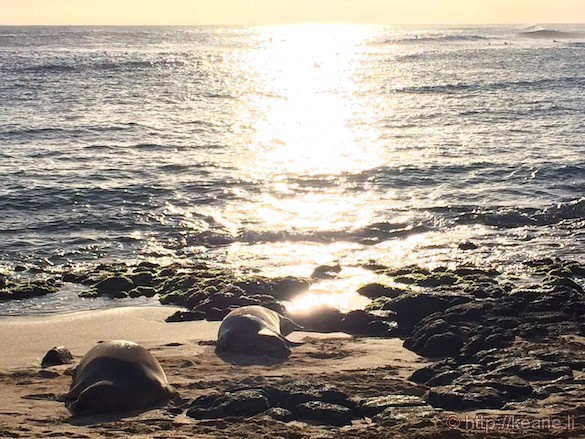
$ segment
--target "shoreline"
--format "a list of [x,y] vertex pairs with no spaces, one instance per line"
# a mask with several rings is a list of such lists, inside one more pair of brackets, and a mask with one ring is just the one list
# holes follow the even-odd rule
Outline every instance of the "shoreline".
[[[507,417],[536,421],[550,419],[574,419],[570,429],[554,432],[533,427],[525,431],[497,431],[499,437],[582,437],[585,433],[585,327],[582,316],[585,311],[585,267],[577,262],[546,259],[526,262],[525,269],[534,282],[517,284],[494,269],[487,270],[471,266],[428,268],[413,265],[398,270],[372,263],[366,267],[393,280],[394,284],[366,284],[356,292],[372,300],[369,308],[345,313],[326,305],[306,313],[299,311],[287,314],[307,330],[291,333],[290,340],[301,343],[287,360],[258,356],[218,355],[214,348],[221,319],[234,307],[256,304],[287,313],[282,303],[321,277],[335,276],[338,266],[321,266],[312,278],[240,279],[209,267],[106,266],[95,272],[64,275],[62,281],[88,286],[86,297],[158,297],[164,305],[124,307],[59,314],[0,318],[0,344],[4,349],[0,362],[0,392],[7,395],[0,413],[0,436],[11,437],[152,437],[168,438],[207,437],[387,438],[400,437],[484,437],[482,418],[497,426]],[[75,364],[99,340],[127,339],[145,346],[158,360],[181,398],[143,412],[72,418],[56,397],[68,389]],[[40,360],[50,348],[65,345],[74,355],[74,363],[41,369]],[[250,396],[270,404],[253,413],[240,411]],[[274,391],[298,402],[289,406],[274,397]],[[10,288],[28,295],[30,284],[13,284]],[[452,413],[460,423],[455,428],[445,422]],[[50,291],[54,283],[32,287]],[[200,405],[216,400],[215,408]],[[295,400],[300,391],[306,403]],[[223,407],[237,408],[233,413]]]

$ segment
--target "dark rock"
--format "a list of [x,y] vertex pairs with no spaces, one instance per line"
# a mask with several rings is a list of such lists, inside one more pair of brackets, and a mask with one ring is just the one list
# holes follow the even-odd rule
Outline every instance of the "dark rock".
[[70,351],[66,347],[62,346],[56,346],[49,350],[43,358],[41,362],[41,367],[45,367],[52,366],[56,365],[69,364],[73,362],[73,357]]
[[311,278],[316,279],[330,279],[335,278],[338,273],[341,272],[341,267],[338,263],[337,265],[322,265],[314,269],[313,274],[312,272]]
[[585,294],[583,286],[571,278],[554,276],[551,276],[543,280],[543,284],[547,285],[560,286],[566,287],[576,291],[581,294]]
[[543,326],[535,326],[529,323],[522,323],[517,329],[517,334],[522,337],[528,339],[545,337],[549,335],[549,331],[547,327]]
[[571,262],[566,265],[566,268],[571,271],[571,272],[574,276],[581,277],[585,277],[585,266],[581,265],[577,262]]
[[156,294],[156,290],[152,287],[142,286],[140,286],[133,289],[128,292],[128,296],[133,298],[140,297],[152,297]]
[[296,311],[293,313],[289,313],[290,317],[307,331],[326,332],[336,332],[341,331],[341,322],[344,317],[342,313],[337,309],[328,305],[323,305],[321,306],[300,311]]
[[311,421],[322,424],[338,426],[342,426],[351,424],[353,416],[352,411],[348,408],[337,404],[333,404],[320,401],[310,401],[298,405],[293,411],[293,413],[296,419],[304,421]]
[[113,297],[119,297],[121,292],[127,293],[134,288],[134,284],[128,277],[122,276],[113,276],[105,279],[97,283],[95,287],[99,295],[103,295]]
[[132,281],[135,286],[150,286],[150,288],[153,284],[153,277],[152,273],[148,272],[139,272],[130,276],[131,281]]
[[362,402],[361,407],[363,414],[368,417],[372,417],[382,412],[390,407],[403,407],[422,406],[427,404],[421,397],[412,395],[394,394],[396,395],[391,395],[369,398]]
[[392,321],[378,320],[374,320],[367,325],[364,335],[378,337],[393,337],[397,335],[397,326],[396,322]]
[[185,307],[191,309],[195,308],[201,304],[208,296],[206,293],[197,291],[196,292],[190,293],[185,297],[184,304]]
[[425,345],[419,353],[424,356],[429,357],[439,357],[454,356],[458,355],[460,350],[463,345],[463,341],[459,335],[452,332],[448,332],[441,334],[435,334],[430,336],[425,343]]
[[[221,321],[231,310],[236,308],[226,308],[222,309],[218,308],[211,308],[206,311],[206,319],[209,321]],[[194,311],[197,312],[201,310],[197,309]]]
[[468,241],[461,243],[457,247],[461,250],[473,250],[478,248],[478,246],[472,242]]
[[330,385],[321,385],[304,382],[294,382],[261,388],[262,392],[268,396],[272,404],[292,410],[300,404],[311,401],[319,401],[333,404],[337,404],[354,409],[357,405],[349,399],[347,395],[334,386]]
[[292,412],[289,410],[284,408],[278,407],[274,407],[267,410],[265,414],[273,418],[274,419],[284,422],[289,422],[293,420],[294,420],[294,416]]
[[18,265],[14,267],[14,271],[17,272],[23,272],[27,270],[27,267],[22,265]]
[[197,419],[213,419],[225,417],[250,417],[268,410],[270,406],[267,398],[262,392],[254,390],[242,390],[231,393],[227,393],[223,395],[212,395],[200,397],[194,400],[187,412],[187,416]]
[[485,386],[481,387],[477,386],[463,386],[449,385],[447,386],[441,386],[432,388],[429,392],[427,401],[432,407],[455,411],[485,409],[496,409],[501,408],[506,404],[499,392],[494,388]]
[[[379,414],[373,417],[373,421],[377,424],[384,427],[390,427],[408,425],[408,429],[419,430],[428,427],[433,427],[435,424],[433,420],[436,415],[436,411],[427,405],[423,406],[401,407],[398,411],[396,407],[390,407]],[[444,436],[436,433],[431,436],[435,439],[456,439],[462,436],[458,430],[447,430],[448,435]],[[418,437],[418,435],[404,436],[405,437]],[[420,436],[424,438],[429,436]]]
[[220,292],[212,295],[201,301],[197,306],[197,310],[206,312],[213,308],[220,309],[225,309],[234,306],[240,306],[239,298],[235,297],[233,293],[225,292]]
[[436,375],[432,378],[425,382],[425,386],[426,385],[430,387],[442,386],[452,384],[454,380],[462,376],[461,372],[457,370],[451,370],[440,373]]
[[568,366],[557,365],[549,362],[539,360],[533,357],[526,357],[510,361],[506,360],[497,360],[488,366],[493,368],[495,374],[515,375],[526,380],[531,381],[552,380],[567,376],[572,377],[573,373],[572,369]]
[[308,281],[309,280],[292,277],[283,277],[281,278],[276,278],[271,280],[272,286],[272,290],[274,297],[280,300],[287,300],[291,299],[295,296],[307,290],[312,282]]
[[69,273],[64,273],[61,278],[64,282],[76,283],[80,283],[88,279],[88,278],[87,274]]
[[445,359],[433,363],[430,365],[420,369],[417,369],[409,378],[409,380],[419,384],[424,384],[438,375],[452,371],[456,367],[456,363],[451,359]]
[[157,274],[157,276],[163,278],[167,278],[174,277],[177,273],[176,269],[171,267],[166,267],[168,268],[161,269]]
[[451,301],[445,298],[434,295],[426,294],[422,294],[404,295],[399,297],[388,303],[388,308],[396,312],[397,316],[398,328],[401,333],[409,333],[418,322],[427,316],[436,312],[442,312],[451,306]]
[[395,298],[399,296],[404,293],[408,293],[409,292],[398,288],[391,287],[376,283],[372,283],[361,287],[357,291],[357,293],[363,296],[370,298],[376,298],[386,296],[384,297]]
[[434,273],[421,279],[419,279],[414,283],[418,286],[431,288],[435,288],[441,286],[450,285],[454,285],[461,279],[457,276],[449,273]]
[[497,376],[493,379],[486,381],[485,385],[494,388],[503,393],[503,398],[508,401],[519,401],[524,400],[531,396],[533,392],[533,387],[525,380],[516,376],[511,376]]
[[173,322],[194,321],[198,321],[206,319],[206,314],[201,311],[178,311],[164,320],[167,322]]
[[353,310],[346,314],[343,318],[341,322],[341,329],[345,332],[352,334],[367,334],[368,330],[368,324],[376,320],[376,316],[365,311],[361,310]]
[[42,296],[49,294],[55,293],[58,289],[53,282],[47,281],[34,281],[32,282],[23,282],[21,283],[7,282],[6,287],[0,290],[0,301],[11,300],[19,300]]

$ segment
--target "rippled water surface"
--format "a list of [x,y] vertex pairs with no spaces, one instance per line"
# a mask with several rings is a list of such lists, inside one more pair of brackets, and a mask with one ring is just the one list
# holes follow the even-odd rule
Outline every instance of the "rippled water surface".
[[[513,267],[527,257],[556,256],[583,260],[585,229],[585,27],[403,28],[315,25],[237,28],[197,27],[190,28],[0,27],[0,255],[5,268],[24,263],[57,266],[109,260],[186,260],[204,255],[220,264],[258,269],[267,274],[309,275],[318,264],[342,263],[345,283],[320,289],[346,291],[370,278],[358,265],[372,259],[388,265],[420,264],[432,266],[465,262]],[[461,251],[457,245],[468,240],[478,245],[477,250]]]

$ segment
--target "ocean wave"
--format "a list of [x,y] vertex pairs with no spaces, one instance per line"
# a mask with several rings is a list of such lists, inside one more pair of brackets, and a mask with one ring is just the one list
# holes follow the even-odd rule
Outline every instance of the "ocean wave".
[[307,242],[323,244],[338,242],[352,242],[364,245],[374,245],[388,240],[404,238],[412,235],[426,232],[431,229],[430,225],[419,223],[414,224],[381,222],[368,225],[357,229],[323,230],[242,230],[236,235],[231,234],[227,231],[215,228],[211,230],[206,230],[191,235],[189,245],[223,245],[235,243],[255,244],[287,242]]
[[585,86],[585,76],[569,76],[571,77],[551,78],[537,79],[529,81],[524,80],[516,81],[477,83],[461,83],[449,84],[429,85],[411,86],[399,88],[394,88],[384,91],[386,93],[390,91],[398,93],[415,94],[445,94],[474,93],[482,91],[495,91],[514,88],[529,89],[548,89],[552,87],[557,88],[564,88],[562,87],[572,88]]
[[157,60],[153,61],[145,60],[129,60],[121,61],[109,60],[111,61],[95,62],[63,63],[48,63],[29,66],[25,66],[17,68],[18,73],[37,74],[64,73],[72,73],[86,71],[98,72],[105,71],[144,70],[158,68],[167,68],[180,67],[186,64],[184,61],[174,60]]
[[494,38],[488,36],[475,34],[463,34],[457,35],[442,34],[438,35],[425,35],[421,36],[417,35],[410,35],[402,37],[386,39],[373,42],[374,45],[410,44],[415,43],[422,44],[427,43],[443,42],[447,43],[454,42],[472,42],[476,41],[489,40]]
[[518,34],[520,36],[535,39],[564,39],[573,38],[577,37],[577,34],[570,32],[556,30],[552,29],[534,28],[530,28],[523,31]]
[[515,208],[477,209],[470,212],[465,212],[458,215],[457,222],[464,224],[470,224],[477,223],[500,228],[515,228],[529,226],[548,226],[557,224],[567,220],[582,220],[585,216],[585,197],[567,202],[549,206],[543,209],[529,208]]

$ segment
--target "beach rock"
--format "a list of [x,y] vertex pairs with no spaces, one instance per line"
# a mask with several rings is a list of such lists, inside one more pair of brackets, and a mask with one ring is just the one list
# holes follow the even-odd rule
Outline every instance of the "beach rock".
[[306,291],[311,284],[310,280],[289,276],[287,277],[276,278],[271,280],[272,288],[272,293],[277,300],[289,300]]
[[42,296],[54,293],[58,291],[58,287],[54,283],[49,280],[44,281],[38,280],[40,281],[24,282],[17,282],[7,281],[4,288],[0,289],[0,301],[25,299]]
[[306,382],[290,382],[261,385],[261,380],[254,378],[248,378],[241,383],[228,389],[225,393],[218,393],[199,397],[190,403],[186,415],[195,419],[213,419],[236,416],[249,417],[261,413],[286,422],[293,420],[308,421],[331,425],[346,425],[350,423],[354,416],[358,416],[358,407],[349,397],[334,386],[314,384]]
[[133,298],[140,297],[152,297],[156,295],[156,291],[155,288],[146,286],[140,286],[133,289],[128,292],[128,296]]
[[85,273],[75,273],[67,272],[69,273],[64,273],[60,279],[64,282],[77,283],[81,283],[86,280],[90,277]]
[[120,293],[126,293],[134,288],[134,284],[131,279],[125,276],[114,276],[105,279],[99,282],[95,286],[96,290],[99,295],[103,295],[113,297],[123,297],[127,295],[125,294],[121,295]]
[[201,311],[178,311],[173,314],[165,319],[166,322],[175,322],[194,321],[198,321],[206,319],[206,314]]
[[206,312],[213,308],[220,309],[225,309],[234,306],[241,306],[239,301],[239,297],[236,297],[233,293],[227,292],[219,292],[214,294],[213,294],[203,300],[197,305],[196,309],[200,311]]
[[453,383],[453,381],[462,376],[461,372],[457,370],[449,370],[438,374],[434,376],[424,383],[426,385],[430,387],[443,386],[448,385]]
[[372,417],[391,407],[405,407],[422,406],[427,405],[424,399],[418,396],[412,395],[395,394],[390,395],[368,398],[360,404],[362,412],[366,417]]
[[372,322],[376,320],[376,316],[365,311],[361,310],[354,310],[349,312],[345,315],[341,321],[341,327],[342,331],[352,334],[361,334],[366,335],[368,332],[368,325]]
[[262,392],[254,390],[241,390],[234,392],[230,392],[223,394],[206,395],[198,398],[193,401],[186,413],[187,416],[196,419],[214,419],[226,417],[250,417],[268,410],[270,406],[267,398]]
[[449,331],[444,333],[431,335],[426,341],[419,353],[424,356],[429,357],[439,357],[454,356],[458,355],[460,350],[463,346],[463,340],[459,335]]
[[421,294],[403,295],[387,303],[388,308],[396,312],[396,319],[398,324],[398,328],[401,333],[406,334],[410,332],[418,322],[429,315],[438,312],[442,312],[451,306],[451,300],[435,295],[420,293]]
[[434,407],[452,411],[476,410],[481,409],[500,409],[506,404],[497,390],[491,387],[483,386],[468,386],[466,387],[454,385],[448,385],[446,386],[440,386],[430,389],[427,400],[428,404]]
[[[237,307],[227,308],[218,308],[212,307],[214,308],[207,309],[205,313],[207,321],[222,321],[227,314],[234,309],[238,308]],[[198,309],[194,310],[196,311],[196,312],[201,310]]]
[[409,291],[405,290],[399,288],[391,287],[377,283],[372,283],[361,287],[357,291],[357,293],[363,296],[374,299],[375,298],[382,297],[395,298],[405,293],[409,293]]
[[138,272],[129,276],[130,279],[135,286],[141,286],[152,287],[154,278],[152,273],[150,272]]
[[[422,428],[435,426],[433,419],[436,415],[435,410],[427,405],[422,406],[396,407],[390,407],[372,418],[375,423],[383,427],[393,427],[397,425],[406,426],[412,431],[420,431]],[[430,436],[420,435],[421,438],[446,439],[456,439],[461,437],[459,430],[447,430],[445,435],[441,434],[440,435],[434,434]],[[416,433],[413,437],[420,437]],[[405,437],[412,437],[407,434]]]
[[352,411],[348,408],[337,404],[333,404],[320,401],[311,401],[297,405],[293,411],[295,419],[303,421],[310,421],[322,424],[338,426],[350,425],[353,417]]
[[461,250],[474,250],[478,248],[478,247],[475,243],[468,241],[461,243],[457,247]]
[[501,392],[502,397],[507,401],[521,401],[527,399],[532,395],[534,390],[530,383],[520,377],[512,375],[507,375],[501,376],[497,375],[488,378],[484,384],[489,387],[491,387]]
[[341,272],[341,267],[338,263],[337,265],[322,265],[314,269],[313,273],[311,274],[311,278],[316,279],[324,280],[325,279],[331,279],[336,277],[339,272]]
[[271,407],[266,413],[266,414],[274,419],[284,422],[289,422],[293,420],[294,420],[294,416],[292,412],[290,410],[280,407]]
[[292,410],[300,404],[311,401],[319,401],[334,404],[342,405],[348,407],[355,408],[356,406],[347,395],[334,386],[328,385],[321,385],[301,381],[297,382],[286,383],[269,387],[263,388],[264,393],[268,394],[273,404]]
[[397,325],[395,321],[383,320],[375,320],[368,323],[363,335],[371,336],[376,337],[394,337],[398,335]]
[[291,313],[288,314],[292,319],[308,331],[325,332],[325,333],[341,331],[341,322],[345,316],[337,309],[328,305],[323,305],[321,306]]
[[443,360],[437,361],[428,366],[416,370],[409,378],[409,380],[419,384],[424,384],[426,383],[435,377],[442,374],[451,372],[457,366],[454,360],[450,359],[445,359]]
[[70,351],[66,347],[62,346],[56,346],[49,350],[43,358],[41,362],[41,366],[43,368],[56,365],[69,364],[73,362],[73,357]]

